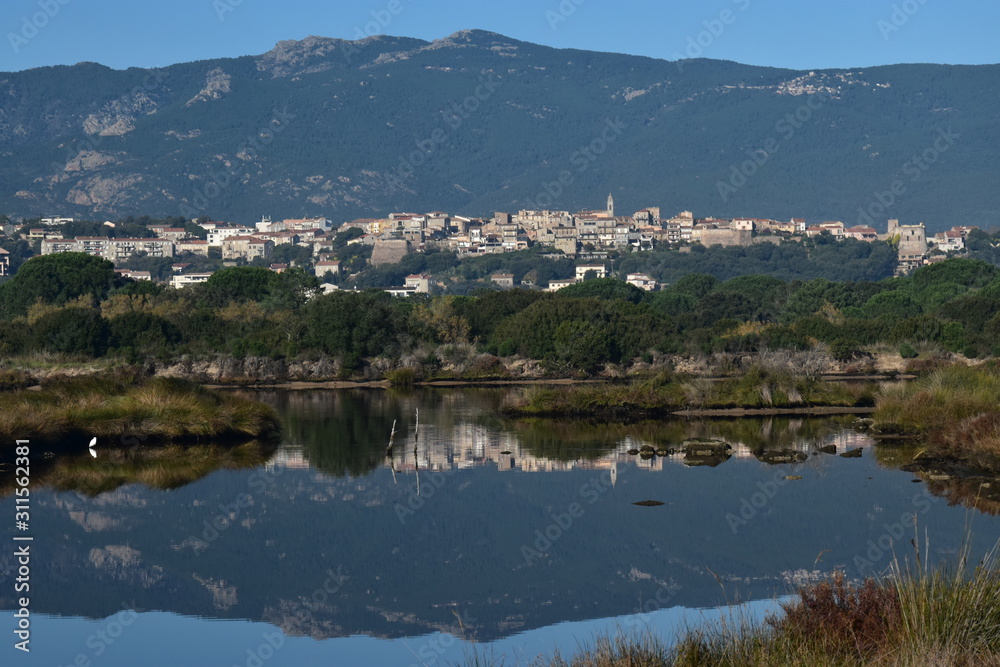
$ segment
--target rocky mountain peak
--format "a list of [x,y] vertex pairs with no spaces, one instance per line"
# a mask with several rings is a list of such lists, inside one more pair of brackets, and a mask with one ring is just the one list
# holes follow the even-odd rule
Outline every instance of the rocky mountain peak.
[[303,73],[324,71],[337,65],[335,58],[339,57],[339,52],[346,42],[343,40],[318,36],[309,36],[301,40],[284,40],[277,43],[274,48],[257,58],[257,70],[262,71],[269,71],[277,78]]

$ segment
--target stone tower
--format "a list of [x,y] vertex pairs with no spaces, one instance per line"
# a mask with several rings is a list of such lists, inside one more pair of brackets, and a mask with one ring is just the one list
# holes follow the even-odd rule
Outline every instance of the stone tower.
[[609,194],[607,201],[607,213],[609,217],[614,217],[614,200],[612,194]]

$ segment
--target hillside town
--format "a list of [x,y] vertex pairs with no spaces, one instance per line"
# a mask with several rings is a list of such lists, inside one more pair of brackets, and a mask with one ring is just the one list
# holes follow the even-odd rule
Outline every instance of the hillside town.
[[[324,290],[334,290],[343,270],[333,242],[338,234],[351,230],[350,245],[361,244],[371,247],[370,265],[376,267],[397,263],[410,253],[436,250],[454,252],[459,258],[519,251],[535,246],[549,248],[554,256],[572,258],[576,263],[575,276],[536,287],[554,291],[586,279],[610,275],[608,261],[610,254],[674,247],[685,253],[695,245],[746,246],[829,235],[834,240],[889,241],[898,247],[898,276],[965,250],[965,238],[976,227],[960,226],[929,236],[923,223],[908,226],[890,219],[884,234],[864,225],[848,227],[841,221],[808,222],[800,218],[786,221],[754,218],[697,218],[689,210],[664,218],[659,207],[645,208],[625,216],[616,215],[614,198],[609,194],[605,209],[577,211],[521,210],[516,213],[497,212],[490,218],[474,218],[437,211],[422,214],[393,212],[384,218],[364,218],[336,224],[325,218],[288,219],[274,222],[268,216],[251,225],[212,221],[198,222],[206,238],[198,237],[186,228],[149,224],[150,238],[117,238],[112,235],[63,238],[57,227],[74,220],[60,217],[43,218],[26,232],[28,242],[38,241],[41,255],[65,252],[80,252],[102,257],[118,265],[138,256],[158,258],[217,257],[228,267],[270,258],[278,246],[292,244],[309,249],[311,261],[302,266],[324,281]],[[192,262],[177,261],[169,284],[176,288],[207,281],[212,272],[199,271]],[[399,296],[432,291],[432,279],[428,275],[411,275],[402,286],[385,288]],[[656,281],[644,273],[624,275],[629,283],[649,292],[660,288]],[[513,274],[493,274],[492,282],[502,288],[516,287]],[[134,279],[152,279],[151,273],[120,268],[119,273]],[[0,248],[0,276],[9,272],[9,260]],[[278,272],[289,268],[289,263],[263,263]],[[113,229],[115,222],[103,223]]]

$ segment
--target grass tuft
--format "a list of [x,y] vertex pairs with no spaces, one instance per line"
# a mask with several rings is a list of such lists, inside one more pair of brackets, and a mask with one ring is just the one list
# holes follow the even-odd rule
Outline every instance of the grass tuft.
[[210,391],[194,383],[176,379],[156,378],[142,382],[136,377],[120,376],[104,376],[66,379],[45,384],[41,391],[22,391],[0,394],[0,436],[10,442],[17,438],[29,438],[47,441],[55,441],[76,433],[114,440],[137,438],[155,441],[231,440],[271,439],[280,433],[280,422],[276,411],[265,405],[234,394]]
[[666,647],[652,637],[603,637],[568,661],[558,656],[536,660],[535,667],[613,667],[680,666],[684,667],[782,665],[1000,665],[1000,575],[993,552],[970,572],[967,550],[953,566],[931,570],[904,566],[896,558],[886,577],[851,584],[838,572],[830,580],[802,587],[796,600],[783,604],[781,613],[759,624],[731,624],[688,630],[673,647]]
[[936,454],[964,458],[984,456],[1000,459],[1000,375],[995,368],[987,366],[973,368],[955,364],[908,383],[890,386],[882,390],[876,401],[873,430],[877,433],[903,435],[924,438],[932,445]]

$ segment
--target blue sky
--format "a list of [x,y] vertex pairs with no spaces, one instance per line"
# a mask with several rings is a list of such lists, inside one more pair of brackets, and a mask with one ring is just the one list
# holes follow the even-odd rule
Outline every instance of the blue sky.
[[4,0],[0,5],[0,72],[92,60],[115,68],[159,66],[201,59],[263,53],[282,39],[299,39],[311,34],[344,38],[376,32],[433,40],[461,29],[478,28],[498,32],[517,39],[553,46],[617,52],[669,59],[690,55],[799,69],[870,66],[906,62],[979,64],[1000,62],[995,34],[1000,21],[1000,4],[993,0],[642,0],[632,2],[603,0],[342,0],[149,0]]

